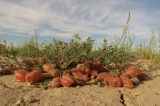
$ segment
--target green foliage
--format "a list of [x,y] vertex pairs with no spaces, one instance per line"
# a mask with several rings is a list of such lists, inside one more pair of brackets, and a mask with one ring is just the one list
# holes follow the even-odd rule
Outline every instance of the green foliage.
[[138,59],[150,59],[155,67],[160,66],[160,33],[152,33],[150,39],[149,44],[145,44],[147,43],[145,41],[138,45],[134,42],[134,36],[131,35],[129,31],[129,24],[131,16],[129,12],[129,15],[126,24],[123,29],[122,34],[121,36],[116,36],[114,40],[110,43],[109,44],[108,39],[104,39],[101,46],[99,48],[95,48],[94,45],[94,41],[93,39],[89,37],[85,40],[82,40],[78,34],[75,34],[72,39],[68,42],[61,41],[54,38],[51,42],[44,42],[40,43],[36,35],[32,37],[32,38],[21,45],[17,46],[9,45],[5,42],[7,41],[0,42],[0,55],[6,55],[19,56],[24,58],[35,57],[47,57],[48,61],[49,61],[54,64],[58,67],[64,69],[75,67],[77,64],[82,63],[86,61],[93,60],[99,60],[104,66],[108,66],[111,63],[117,63],[128,64],[132,61]]
[[4,40],[2,44],[0,41],[0,55],[9,56],[9,55],[14,56],[16,56],[18,52],[19,48],[18,48],[14,46],[13,46],[12,42],[9,46],[5,40]]
[[63,60],[64,61],[63,65],[58,66],[65,69],[69,67],[71,65],[76,65],[78,63],[84,62],[84,61],[92,59],[91,53],[92,55],[92,49],[94,41],[95,40],[93,40],[89,37],[84,41],[82,41],[78,34],[75,34],[69,43],[68,43],[54,39],[52,43],[44,43],[44,45],[43,54],[47,55],[53,64],[54,63],[58,65],[59,64],[58,62]]
[[28,41],[27,41],[23,44],[18,47],[19,49],[19,53],[17,55],[24,57],[36,57],[41,56],[41,52],[40,48],[41,50],[40,45],[36,36],[34,36]]

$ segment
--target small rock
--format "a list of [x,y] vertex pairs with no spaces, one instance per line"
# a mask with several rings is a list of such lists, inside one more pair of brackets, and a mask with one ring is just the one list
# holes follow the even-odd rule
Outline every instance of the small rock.
[[30,103],[34,103],[38,101],[36,98],[31,98]]
[[157,77],[160,76],[160,70],[156,70],[154,71],[153,71],[152,75],[153,77]]
[[17,106],[25,105],[24,104],[24,99],[23,98],[19,100],[14,104]]
[[2,68],[0,66],[0,75],[2,75]]
[[140,82],[140,80],[136,77],[132,78],[131,81],[132,81],[134,85],[138,85]]
[[80,88],[79,84],[78,86],[77,84],[76,88]]
[[24,100],[26,104],[34,103],[39,101],[39,99],[38,99],[33,96],[26,96],[25,95]]

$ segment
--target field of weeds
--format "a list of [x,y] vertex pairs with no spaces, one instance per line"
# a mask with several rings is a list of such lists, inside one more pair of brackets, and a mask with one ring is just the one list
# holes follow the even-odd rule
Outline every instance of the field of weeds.
[[[81,39],[80,35],[76,34],[67,42],[59,40],[53,38],[51,42],[45,42],[47,41],[39,42],[37,35],[33,36],[30,40],[24,42],[24,43],[17,45],[10,44],[5,40],[0,42],[0,74],[1,76],[0,89],[4,88],[10,92],[9,94],[15,93],[16,96],[20,91],[18,89],[31,91],[30,87],[34,88],[33,93],[33,97],[30,92],[25,92],[27,98],[22,98],[25,94],[20,93],[18,99],[11,96],[12,100],[10,103],[13,103],[18,106],[21,105],[31,105],[33,102],[36,105],[43,104],[51,105],[49,101],[45,102],[45,98],[48,98],[45,93],[40,93],[46,89],[48,93],[53,88],[60,88],[56,89],[52,99],[56,98],[59,101],[55,103],[63,104],[68,103],[68,105],[76,103],[82,106],[84,98],[89,98],[85,95],[83,95],[84,90],[91,96],[85,104],[92,104],[92,98],[96,99],[95,103],[106,105],[106,104],[113,105],[127,105],[142,104],[147,105],[140,99],[136,99],[138,94],[139,97],[146,98],[150,101],[151,105],[159,103],[157,99],[147,98],[150,96],[147,96],[153,94],[160,95],[157,92],[159,85],[158,85],[160,73],[159,75],[160,61],[160,33],[153,32],[150,36],[149,41],[135,42],[134,36],[130,35],[128,27],[129,23],[130,15],[127,22],[124,27],[122,35],[114,37],[115,39],[112,40],[108,39],[104,39],[101,45],[95,46],[95,40],[90,37],[84,40]],[[153,91],[140,96],[139,92],[142,93],[144,89],[147,91],[154,84]],[[74,93],[76,93],[79,92],[76,97],[82,99],[82,101],[76,100],[72,103],[73,102],[66,102],[69,100],[73,101],[72,97],[75,97]],[[107,99],[109,102],[106,103],[106,98],[101,99],[97,98],[97,95],[101,96],[105,96],[108,98],[112,95],[110,99]],[[131,94],[127,91],[125,91],[125,88],[130,89],[135,88]],[[71,98],[64,96],[65,91]],[[1,93],[6,95],[5,91],[1,90],[0,94]],[[4,105],[9,103],[6,102],[0,101]],[[65,87],[70,87],[70,90],[65,90]],[[58,97],[59,96],[66,101],[62,101]],[[110,94],[104,90],[110,90]],[[44,98],[40,98],[38,98],[37,94]],[[110,87],[108,88],[100,88],[105,86]],[[159,96],[151,95],[155,98]],[[112,90],[110,88],[118,88]],[[89,89],[93,89],[93,91],[89,91]],[[101,89],[102,92],[97,91]],[[119,101],[113,103],[112,101]],[[26,87],[27,83],[29,86]],[[98,94],[95,92],[100,92]],[[91,97],[94,95],[96,97]],[[11,99],[6,99],[10,101]],[[119,96],[117,99],[117,95]]]

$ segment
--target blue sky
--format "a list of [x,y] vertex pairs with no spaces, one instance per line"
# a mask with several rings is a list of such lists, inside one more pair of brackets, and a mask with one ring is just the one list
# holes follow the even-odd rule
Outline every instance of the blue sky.
[[79,33],[84,40],[88,36],[90,36],[98,41],[101,41],[101,39],[115,35],[121,35],[123,27],[127,20],[128,14],[130,10],[131,16],[130,26],[129,26],[131,34],[133,34],[138,38],[145,38],[149,37],[152,30],[156,31],[160,24],[159,17],[160,19],[160,0],[0,0],[0,40],[5,39],[10,42],[14,42],[14,43],[26,40],[32,35],[33,35],[35,30],[37,31],[41,40],[47,40],[54,37],[65,40],[66,39],[70,39],[74,33]]

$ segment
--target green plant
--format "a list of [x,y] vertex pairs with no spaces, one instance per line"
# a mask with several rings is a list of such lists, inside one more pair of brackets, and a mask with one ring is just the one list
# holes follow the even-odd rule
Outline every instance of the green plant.
[[41,52],[40,47],[41,46],[38,41],[37,36],[33,36],[29,41],[27,41],[23,44],[18,47],[19,49],[19,51],[18,55],[24,57],[24,58],[31,57],[37,57],[41,56]]
[[[43,55],[44,54],[46,54],[48,56],[52,63],[56,64],[58,68],[59,67],[65,69],[70,67],[70,66],[72,67],[76,65],[77,63],[81,63],[88,60],[92,59],[91,53],[92,55],[92,49],[94,41],[90,38],[88,38],[84,41],[81,41],[81,39],[78,34],[75,34],[72,39],[71,39],[69,43],[68,43],[54,39],[52,43],[44,43]],[[61,62],[63,64],[58,64]]]
[[[107,42],[111,39],[104,39],[101,45],[97,48],[94,47],[94,40],[90,37],[86,38],[88,39],[82,40],[81,37],[77,34],[75,34],[69,42],[66,42],[53,38],[52,42],[45,42],[39,43],[37,36],[37,32],[31,39],[24,42],[23,44],[16,46],[12,44],[8,44],[5,40],[2,42],[0,42],[0,55],[19,57],[24,58],[24,60],[30,58],[34,58],[46,57],[50,63],[54,64],[57,68],[60,68],[64,70],[69,69],[76,66],[78,64],[82,63],[86,61],[100,61],[100,63],[106,67],[110,64],[112,63],[129,64],[131,61],[139,59],[150,59],[153,64],[156,67],[160,66],[160,61],[159,63],[160,57],[160,32],[157,33],[153,32],[152,33],[149,39],[149,42],[144,40],[137,45],[134,41],[134,36],[131,35],[129,29],[129,23],[131,18],[130,11],[128,17],[128,18],[126,23],[123,28],[122,34],[120,36],[116,36],[114,40],[111,42]],[[39,65],[41,67],[43,63]]]

